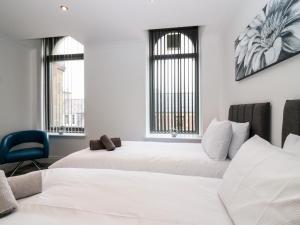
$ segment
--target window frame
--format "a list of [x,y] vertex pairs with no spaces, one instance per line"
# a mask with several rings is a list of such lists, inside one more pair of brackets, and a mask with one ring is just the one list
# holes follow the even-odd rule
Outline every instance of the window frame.
[[[149,72],[147,76],[148,83],[147,92],[147,126],[146,137],[150,138],[158,138],[169,139],[171,134],[173,139],[175,136],[179,139],[199,139],[200,137],[202,120],[201,122],[200,85],[200,52],[199,27],[195,26],[193,27],[185,27],[171,28],[150,30],[148,31],[149,45],[149,51],[148,70]],[[153,120],[155,120],[153,117],[155,110],[153,106],[153,100],[155,93],[153,84],[154,80],[154,73],[153,69],[155,60],[179,59],[183,59],[186,58],[191,58],[195,60],[195,92],[193,93],[195,97],[195,104],[194,108],[195,118],[195,132],[177,132],[175,133],[170,131],[164,132],[157,132],[153,127],[154,125]],[[155,44],[159,41],[161,37],[168,36],[168,34],[173,32],[174,33],[178,32],[178,33],[186,35],[194,45],[194,53],[182,53],[166,54],[158,55],[154,54],[155,50]],[[154,36],[153,32],[159,33],[158,36]],[[153,41],[153,37],[155,38]]]
[[64,54],[56,55],[52,54],[58,42],[67,36],[59,36],[61,37],[44,38],[42,42],[43,54],[43,62],[44,84],[44,122],[45,130],[51,134],[55,135],[72,136],[85,136],[85,125],[81,128],[72,127],[72,123],[68,123],[68,127],[64,127],[64,131],[68,131],[63,133],[59,132],[53,132],[53,130],[58,130],[63,127],[55,127],[58,129],[51,128],[51,118],[50,113],[51,105],[50,107],[51,84],[50,79],[51,81],[51,63],[54,62],[65,61],[69,61],[84,60],[84,53],[72,54]]

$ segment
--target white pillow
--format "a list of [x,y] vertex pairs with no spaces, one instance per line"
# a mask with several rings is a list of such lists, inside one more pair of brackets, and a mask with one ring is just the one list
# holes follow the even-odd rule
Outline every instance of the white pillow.
[[289,134],[284,144],[284,145],[283,149],[288,152],[295,154],[299,154],[300,156],[300,136],[292,134]]
[[236,154],[244,143],[244,142],[248,140],[249,136],[249,132],[250,132],[249,128],[250,126],[249,122],[243,123],[232,122],[231,121],[232,125],[233,134],[232,139],[229,147],[229,151],[228,155],[230,159],[233,159]]
[[8,183],[7,179],[3,171],[0,171],[0,217],[2,217],[10,213],[16,209],[17,207],[17,202]]
[[274,146],[257,136],[255,136],[245,143],[232,161],[224,176],[219,191],[219,195],[235,225],[284,225],[300,224],[300,157],[283,151],[281,149]]
[[227,121],[217,121],[215,118],[210,124],[203,136],[202,141],[203,147],[209,157],[215,160],[225,160],[227,157],[228,153],[228,149],[231,141],[232,135],[232,127],[231,122]]

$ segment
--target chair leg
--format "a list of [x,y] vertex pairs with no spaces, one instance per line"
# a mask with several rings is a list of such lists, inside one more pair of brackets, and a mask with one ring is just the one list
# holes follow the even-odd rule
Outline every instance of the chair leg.
[[20,162],[19,162],[13,171],[10,175],[10,177],[13,176],[22,165],[24,162],[24,161]]
[[41,170],[41,167],[37,161],[33,160],[31,160],[34,166],[39,170]]

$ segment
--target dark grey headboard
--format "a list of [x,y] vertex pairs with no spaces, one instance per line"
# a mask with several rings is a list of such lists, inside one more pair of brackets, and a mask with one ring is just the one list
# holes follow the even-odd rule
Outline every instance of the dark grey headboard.
[[300,135],[300,100],[287,100],[285,104],[283,115],[282,135],[282,147],[288,135],[292,133],[293,134]]
[[259,103],[257,104],[250,104],[234,105],[230,106],[229,113],[229,120],[231,121],[243,123],[244,122],[249,122],[250,124],[250,137],[255,136],[253,135],[258,135],[266,140],[270,141],[270,136],[271,112],[271,108],[270,103]]

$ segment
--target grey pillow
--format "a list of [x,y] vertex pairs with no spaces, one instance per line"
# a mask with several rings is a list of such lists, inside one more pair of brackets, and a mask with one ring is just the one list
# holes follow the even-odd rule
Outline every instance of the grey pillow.
[[27,174],[8,178],[8,182],[15,197],[17,199],[25,198],[42,192],[42,176],[41,171],[36,171]]
[[7,215],[14,211],[17,207],[17,202],[10,187],[4,172],[1,169],[0,174],[0,217],[6,216]]

